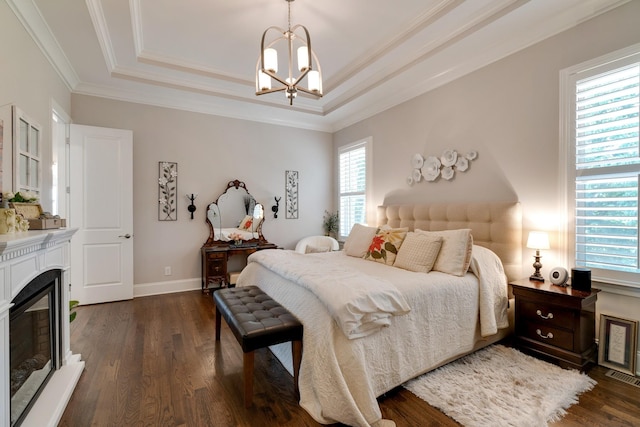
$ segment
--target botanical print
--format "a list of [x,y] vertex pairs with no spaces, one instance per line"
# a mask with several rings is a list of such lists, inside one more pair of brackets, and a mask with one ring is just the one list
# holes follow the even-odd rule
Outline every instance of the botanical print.
[[176,221],[177,219],[177,166],[177,162],[159,162],[159,177],[158,181],[159,185],[159,196],[158,219],[161,221]]
[[286,181],[286,202],[285,211],[287,219],[298,219],[298,171],[286,171],[285,177]]

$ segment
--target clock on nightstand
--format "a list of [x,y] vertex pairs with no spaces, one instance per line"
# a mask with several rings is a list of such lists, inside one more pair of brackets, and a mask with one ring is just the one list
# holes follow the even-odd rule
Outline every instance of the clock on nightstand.
[[515,346],[525,352],[553,362],[563,367],[570,367],[584,370],[597,361],[597,346],[595,342],[595,313],[598,288],[590,291],[582,291],[549,283],[525,279],[510,282],[515,299]]

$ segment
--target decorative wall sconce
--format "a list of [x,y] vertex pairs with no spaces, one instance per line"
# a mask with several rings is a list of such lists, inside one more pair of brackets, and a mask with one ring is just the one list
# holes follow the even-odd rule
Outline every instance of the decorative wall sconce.
[[277,214],[279,209],[279,201],[281,200],[281,196],[280,198],[274,197],[276,204],[272,206],[272,208],[271,209],[274,214],[274,218],[277,218]]
[[198,194],[192,194],[186,194],[187,199],[191,202],[190,203],[187,208],[191,215],[191,219],[195,218],[194,217],[194,212],[196,211],[196,207],[194,203],[195,199],[196,199]]

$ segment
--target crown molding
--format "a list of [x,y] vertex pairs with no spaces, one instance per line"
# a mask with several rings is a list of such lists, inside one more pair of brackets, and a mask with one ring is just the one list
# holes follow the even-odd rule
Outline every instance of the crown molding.
[[32,0],[16,1],[18,0],[6,0],[8,5],[12,10],[25,29],[32,38],[47,60],[51,64],[66,86],[70,91],[79,84],[80,80],[74,69],[53,34],[50,28],[42,16],[39,10]]

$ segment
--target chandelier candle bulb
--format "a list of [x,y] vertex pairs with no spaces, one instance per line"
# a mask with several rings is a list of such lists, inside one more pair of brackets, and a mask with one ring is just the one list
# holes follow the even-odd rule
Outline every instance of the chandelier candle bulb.
[[302,72],[306,71],[309,67],[308,56],[309,56],[308,52],[308,48],[306,46],[302,46],[298,48],[297,52],[298,68],[300,72]]
[[277,50],[273,48],[268,48],[264,50],[264,65],[265,69],[273,73],[278,73],[278,65]]
[[265,73],[261,71],[259,71],[259,84],[260,90],[270,90],[271,88],[271,77]]
[[320,77],[318,71],[309,71],[307,75],[308,82],[308,86],[309,90],[315,92],[319,92],[320,90]]

